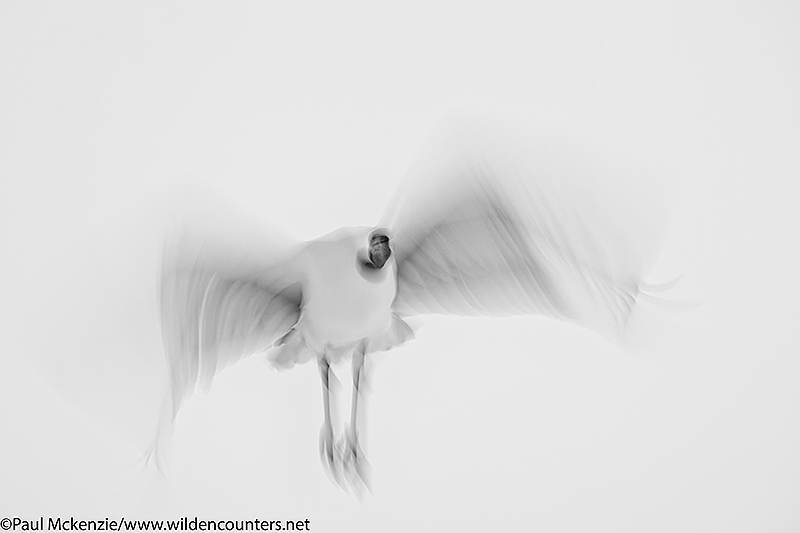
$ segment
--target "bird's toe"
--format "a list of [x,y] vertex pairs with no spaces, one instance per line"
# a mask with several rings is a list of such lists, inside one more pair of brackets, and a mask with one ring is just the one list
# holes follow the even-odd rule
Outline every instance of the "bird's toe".
[[319,446],[320,456],[323,466],[328,472],[335,474],[336,470],[337,454],[332,428],[330,426],[324,425],[320,433],[320,442]]
[[356,437],[349,435],[344,446],[342,458],[342,467],[344,475],[352,489],[359,491],[365,488],[370,489],[368,481],[369,464],[365,457],[363,452]]

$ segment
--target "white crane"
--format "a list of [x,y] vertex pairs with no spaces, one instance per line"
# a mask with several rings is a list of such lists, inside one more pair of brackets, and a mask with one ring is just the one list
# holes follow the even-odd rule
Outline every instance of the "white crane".
[[[268,240],[243,243],[228,233],[217,240],[187,233],[165,246],[160,291],[162,334],[168,364],[170,388],[153,453],[168,434],[179,409],[198,384],[209,385],[217,372],[244,357],[266,350],[271,363],[284,368],[316,359],[323,387],[324,412],[319,449],[324,466],[339,482],[366,483],[366,464],[359,441],[364,427],[360,407],[365,359],[373,352],[389,350],[414,337],[404,318],[414,314],[499,315],[537,314],[572,322],[612,336],[619,335],[644,288],[643,272],[656,246],[644,220],[633,225],[616,192],[598,196],[605,177],[628,173],[638,180],[642,169],[607,158],[587,146],[541,137],[486,135],[486,124],[461,123],[448,129],[443,142],[436,144],[416,164],[378,227],[344,228],[304,244],[282,247]],[[331,413],[331,364],[351,356],[354,387],[349,425],[344,443],[335,442]]]

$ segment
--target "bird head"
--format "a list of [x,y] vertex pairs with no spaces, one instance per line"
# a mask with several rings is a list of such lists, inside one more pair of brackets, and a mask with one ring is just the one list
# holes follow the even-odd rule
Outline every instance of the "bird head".
[[382,268],[391,255],[390,241],[388,231],[381,228],[374,231],[369,235],[368,257],[371,268],[378,269]]

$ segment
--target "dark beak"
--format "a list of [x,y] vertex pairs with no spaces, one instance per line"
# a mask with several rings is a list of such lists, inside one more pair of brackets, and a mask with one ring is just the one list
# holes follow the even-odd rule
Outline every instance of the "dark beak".
[[391,251],[387,242],[380,242],[382,243],[377,243],[371,246],[369,254],[370,260],[374,268],[378,269],[382,268],[391,255]]

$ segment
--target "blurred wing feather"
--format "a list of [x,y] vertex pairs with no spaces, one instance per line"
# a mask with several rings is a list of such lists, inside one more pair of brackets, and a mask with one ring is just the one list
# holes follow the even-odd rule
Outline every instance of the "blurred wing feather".
[[434,198],[415,198],[394,223],[393,241],[398,263],[398,294],[395,304],[397,310],[404,313],[425,313],[471,315],[502,315],[536,313],[562,318],[566,305],[558,287],[546,269],[541,249],[531,246],[520,216],[505,199],[502,190],[489,179],[482,179],[474,168],[460,181],[458,189],[450,188],[447,195]]
[[300,282],[285,273],[291,271],[289,262],[280,262],[260,268],[233,261],[231,254],[212,254],[203,244],[185,237],[165,249],[160,287],[160,303],[162,334],[168,365],[173,417],[199,384],[208,389],[216,374],[226,367],[249,355],[268,348],[294,325],[299,317],[301,296]]
[[[517,167],[513,158],[484,156],[478,144],[453,150],[451,145],[418,162],[388,210],[384,224],[393,228],[392,240],[398,267],[398,286],[394,309],[400,314],[443,314],[492,316],[534,314],[575,322],[604,334],[620,335],[639,295],[644,259],[638,248],[623,236],[606,230],[602,224],[615,216],[615,206],[593,204],[582,212],[574,202],[577,195],[567,187],[549,187],[530,159]],[[572,171],[569,158],[563,159],[566,178]],[[559,169],[550,159],[546,170]]]

